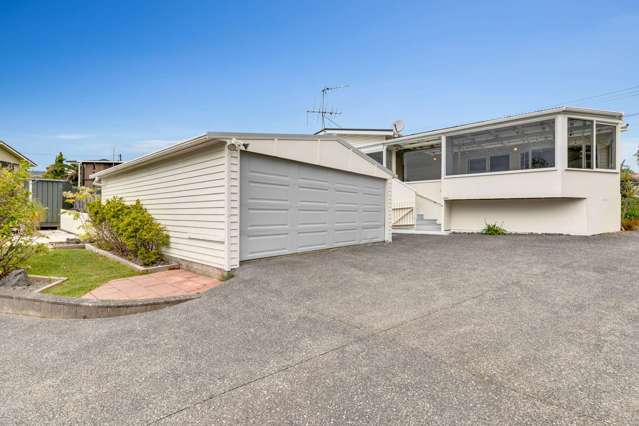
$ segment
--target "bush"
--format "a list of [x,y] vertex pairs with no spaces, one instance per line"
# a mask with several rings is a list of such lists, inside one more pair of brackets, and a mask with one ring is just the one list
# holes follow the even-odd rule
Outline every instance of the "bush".
[[639,219],[639,198],[629,198],[625,199],[622,199],[622,209],[623,219]]
[[28,167],[26,163],[14,170],[0,168],[0,279],[17,269],[30,257],[40,251],[44,250],[44,246],[34,242],[37,232],[39,222],[42,217],[44,210],[30,199],[26,184],[28,179]]
[[131,205],[125,204],[122,199],[115,197],[103,203],[99,200],[88,203],[87,210],[92,230],[92,236],[99,247],[117,254],[145,266],[153,265],[162,261],[161,249],[169,244],[169,237],[163,226],[156,222],[150,214],[142,205],[139,200]]
[[506,235],[507,233],[506,229],[496,224],[489,224],[487,222],[481,233],[487,235]]

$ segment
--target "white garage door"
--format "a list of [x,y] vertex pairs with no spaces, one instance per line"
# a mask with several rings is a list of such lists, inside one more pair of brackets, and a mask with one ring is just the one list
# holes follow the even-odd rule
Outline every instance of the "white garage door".
[[383,241],[385,234],[385,180],[381,179],[268,156],[242,152],[240,168],[241,177],[240,198],[240,259],[244,260],[367,242]]

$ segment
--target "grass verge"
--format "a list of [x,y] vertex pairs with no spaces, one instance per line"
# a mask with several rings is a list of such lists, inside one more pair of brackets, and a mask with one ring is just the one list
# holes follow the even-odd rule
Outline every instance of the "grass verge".
[[83,249],[52,249],[46,253],[33,256],[25,266],[29,266],[28,273],[37,275],[60,276],[69,278],[63,283],[44,291],[44,293],[61,296],[74,297],[80,297],[110,280],[138,275],[138,272],[124,265],[112,260]]

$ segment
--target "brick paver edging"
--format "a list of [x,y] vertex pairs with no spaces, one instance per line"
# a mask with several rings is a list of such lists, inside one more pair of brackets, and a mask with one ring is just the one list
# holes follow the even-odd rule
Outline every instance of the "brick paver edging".
[[160,309],[199,298],[201,294],[193,294],[169,297],[158,299],[132,300],[96,300],[76,298],[69,298],[37,293],[28,294],[5,291],[0,291],[0,313],[22,315],[54,319],[91,319],[104,318],[142,313]]
[[114,254],[105,250],[100,249],[92,245],[87,243],[85,245],[85,249],[102,256],[104,256],[123,264],[126,265],[139,272],[145,274],[181,268],[179,264],[175,263],[164,265],[148,267],[141,266],[135,263]]

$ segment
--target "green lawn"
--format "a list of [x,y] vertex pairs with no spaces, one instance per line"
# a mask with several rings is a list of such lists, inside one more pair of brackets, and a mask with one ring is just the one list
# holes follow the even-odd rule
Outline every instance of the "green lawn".
[[36,275],[59,276],[68,278],[68,280],[61,284],[45,291],[45,293],[61,296],[79,297],[107,282],[114,279],[138,275],[136,271],[117,262],[83,249],[52,249],[46,253],[32,257],[27,264],[32,266],[28,269],[28,273]]

